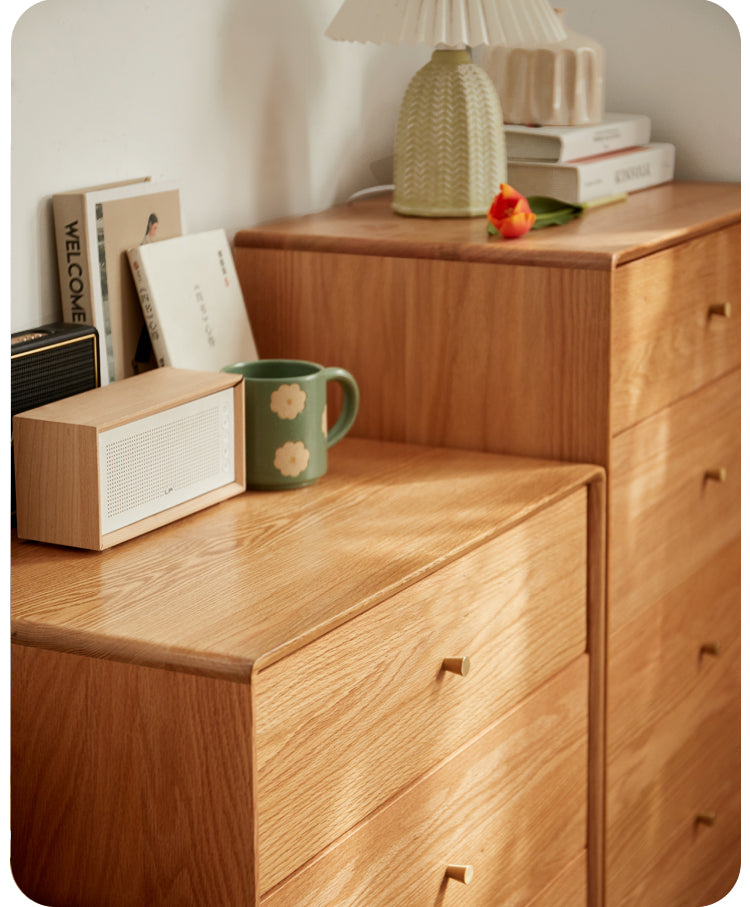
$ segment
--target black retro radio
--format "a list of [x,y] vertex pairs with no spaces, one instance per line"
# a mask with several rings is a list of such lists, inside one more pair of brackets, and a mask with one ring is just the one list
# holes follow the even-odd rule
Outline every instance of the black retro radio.
[[[62,323],[53,323],[36,328],[11,334],[11,419],[16,414],[100,386],[99,342],[95,327]],[[11,516],[13,522],[15,513],[15,490],[13,478],[13,449],[11,444]]]

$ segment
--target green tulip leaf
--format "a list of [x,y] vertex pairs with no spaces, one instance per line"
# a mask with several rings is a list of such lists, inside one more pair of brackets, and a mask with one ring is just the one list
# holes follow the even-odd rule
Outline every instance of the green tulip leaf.
[[583,206],[566,203],[556,199],[544,196],[532,196],[527,199],[530,207],[536,216],[535,223],[533,229],[539,229],[549,226],[565,224],[579,216],[584,211]]

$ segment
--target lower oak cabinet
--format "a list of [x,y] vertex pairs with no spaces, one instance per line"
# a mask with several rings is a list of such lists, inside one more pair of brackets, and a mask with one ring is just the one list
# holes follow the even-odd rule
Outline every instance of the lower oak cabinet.
[[603,472],[597,467],[350,439],[331,452],[329,474],[309,489],[278,493],[247,493],[105,552],[92,553],[12,540],[12,867],[20,888],[39,903],[70,906],[217,905],[224,907],[499,907],[594,907],[601,904],[603,860]]

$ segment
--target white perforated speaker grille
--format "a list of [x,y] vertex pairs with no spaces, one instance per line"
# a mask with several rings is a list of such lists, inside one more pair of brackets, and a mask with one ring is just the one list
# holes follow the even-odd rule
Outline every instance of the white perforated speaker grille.
[[234,481],[234,437],[233,392],[231,388],[101,433],[99,437],[101,512],[103,534],[119,529]]

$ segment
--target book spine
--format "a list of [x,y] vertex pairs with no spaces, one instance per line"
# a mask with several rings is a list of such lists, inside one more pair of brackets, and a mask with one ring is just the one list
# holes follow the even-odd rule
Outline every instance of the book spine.
[[107,285],[106,268],[103,268],[100,258],[100,236],[103,226],[97,214],[98,206],[95,197],[88,196],[85,201],[86,213],[85,217],[87,229],[86,238],[89,260],[92,266],[91,295],[91,303],[93,323],[99,332],[101,356],[101,384],[106,385],[115,380],[112,331],[109,317],[108,302],[103,293]]
[[645,145],[650,140],[650,120],[644,117],[638,119],[613,123],[607,123],[568,134],[561,138],[560,161],[571,161],[613,151]]
[[128,250],[127,254],[137,293],[152,346],[155,358],[158,366],[168,366],[172,364],[168,353],[164,336],[153,300],[153,294],[151,286],[145,271],[139,249]]
[[94,325],[92,297],[91,293],[93,278],[87,233],[85,198],[80,193],[53,195],[52,201],[63,321],[75,324]]

